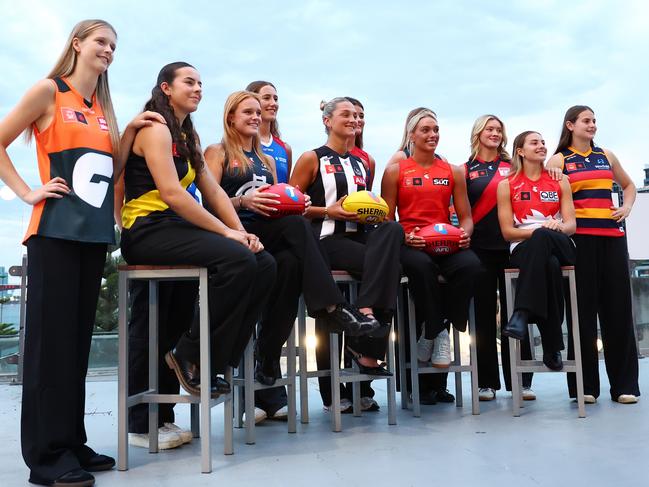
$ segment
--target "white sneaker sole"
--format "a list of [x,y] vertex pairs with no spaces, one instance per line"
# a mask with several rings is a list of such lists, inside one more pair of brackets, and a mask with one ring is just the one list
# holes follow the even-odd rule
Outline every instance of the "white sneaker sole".
[[[178,434],[178,438],[174,440],[162,441],[158,441],[158,449],[161,450],[175,449],[183,445],[183,441]],[[131,446],[149,449],[149,443],[148,438],[146,439],[139,437],[132,436],[130,433],[128,442],[130,446]]]

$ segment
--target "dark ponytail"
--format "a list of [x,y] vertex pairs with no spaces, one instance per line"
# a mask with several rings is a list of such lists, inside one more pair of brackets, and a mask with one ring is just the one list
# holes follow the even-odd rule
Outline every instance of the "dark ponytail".
[[[572,144],[572,132],[567,128],[566,123],[568,122],[575,123],[579,117],[580,114],[585,111],[595,112],[590,107],[583,105],[577,105],[569,108],[564,117],[562,129],[558,145],[554,153],[555,154],[569,148]],[[594,142],[591,140],[591,147],[594,147]]]
[[152,89],[151,98],[144,104],[144,111],[153,111],[161,114],[164,118],[171,133],[172,140],[180,157],[189,160],[192,166],[197,173],[201,173],[204,167],[204,162],[200,145],[200,141],[194,128],[190,115],[186,116],[181,126],[180,125],[167,96],[162,90],[160,86],[164,82],[171,84],[175,78],[177,70],[185,67],[189,67],[193,68],[193,66],[185,62],[175,62],[166,65],[160,71],[156,82],[156,86]]

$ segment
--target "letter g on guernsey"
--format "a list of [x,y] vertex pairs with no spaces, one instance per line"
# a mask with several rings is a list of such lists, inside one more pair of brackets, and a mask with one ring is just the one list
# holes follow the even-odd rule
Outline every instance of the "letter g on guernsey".
[[79,157],[75,164],[72,177],[72,188],[79,198],[90,205],[96,208],[101,208],[104,202],[112,179],[113,171],[113,161],[111,157],[93,152],[89,152]]

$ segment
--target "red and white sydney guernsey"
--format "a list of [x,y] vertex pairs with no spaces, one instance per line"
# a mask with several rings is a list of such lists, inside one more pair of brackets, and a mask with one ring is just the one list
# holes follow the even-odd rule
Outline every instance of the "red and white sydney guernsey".
[[[542,223],[552,218],[560,219],[561,197],[561,190],[560,183],[552,179],[545,170],[537,181],[529,180],[521,170],[519,175],[510,180],[510,193],[514,222],[514,227],[524,229],[533,229],[540,228]],[[510,251],[514,249],[519,242],[511,242]]]

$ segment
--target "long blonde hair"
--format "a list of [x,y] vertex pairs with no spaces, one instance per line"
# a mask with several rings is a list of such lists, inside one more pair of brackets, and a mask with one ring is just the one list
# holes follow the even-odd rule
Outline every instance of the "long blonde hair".
[[529,135],[534,133],[539,134],[535,131],[526,131],[516,136],[513,143],[511,164],[509,175],[515,177],[519,175],[523,168],[523,159],[518,153],[518,149],[523,147],[526,139]]
[[[226,164],[225,169],[231,173],[238,171],[238,168],[231,163],[236,160],[244,166],[246,171],[252,171],[252,162],[245,154],[242,147],[242,140],[240,135],[229,120],[234,114],[240,103],[249,98],[253,98],[261,104],[260,96],[256,93],[248,91],[237,91],[228,96],[225,103],[223,117],[223,123],[224,131],[221,143],[225,153],[225,160]],[[276,182],[277,180],[274,159],[267,156],[262,152],[259,134],[253,136],[252,145],[252,149],[273,175]]]
[[[63,51],[52,69],[47,76],[48,79],[70,76],[75,71],[78,53],[73,47],[73,40],[76,38],[82,41],[98,29],[103,28],[109,28],[117,37],[117,33],[111,24],[103,20],[97,19],[88,19],[77,23],[72,30],[65,44]],[[112,145],[113,154],[118,154],[120,137],[115,114],[110,93],[108,78],[108,72],[105,71],[99,75],[95,94],[98,102],[102,108],[106,122],[107,122]],[[26,130],[25,137],[27,141],[31,140],[33,133],[33,125]]]
[[398,149],[400,151],[404,151],[409,150],[409,141],[408,124],[412,118],[422,111],[427,110],[433,114],[433,118],[437,119],[435,112],[424,107],[417,107],[409,112],[407,116],[405,124],[401,142]]
[[405,138],[407,142],[406,148],[407,148],[411,157],[414,153],[414,142],[410,138],[416,127],[421,120],[425,118],[431,118],[437,122],[437,118],[436,114],[432,110],[425,108],[415,109],[415,110],[419,110],[412,115],[411,115],[414,111],[410,111],[409,117],[406,122],[405,131]]
[[507,143],[507,138],[505,126],[501,119],[492,114],[487,114],[477,118],[472,128],[470,141],[471,145],[471,151],[470,160],[474,161],[476,158],[480,148],[480,140],[479,142],[480,135],[490,121],[495,120],[500,124],[502,132],[502,139],[497,149],[498,157],[503,161],[510,161],[511,158],[505,147]]

